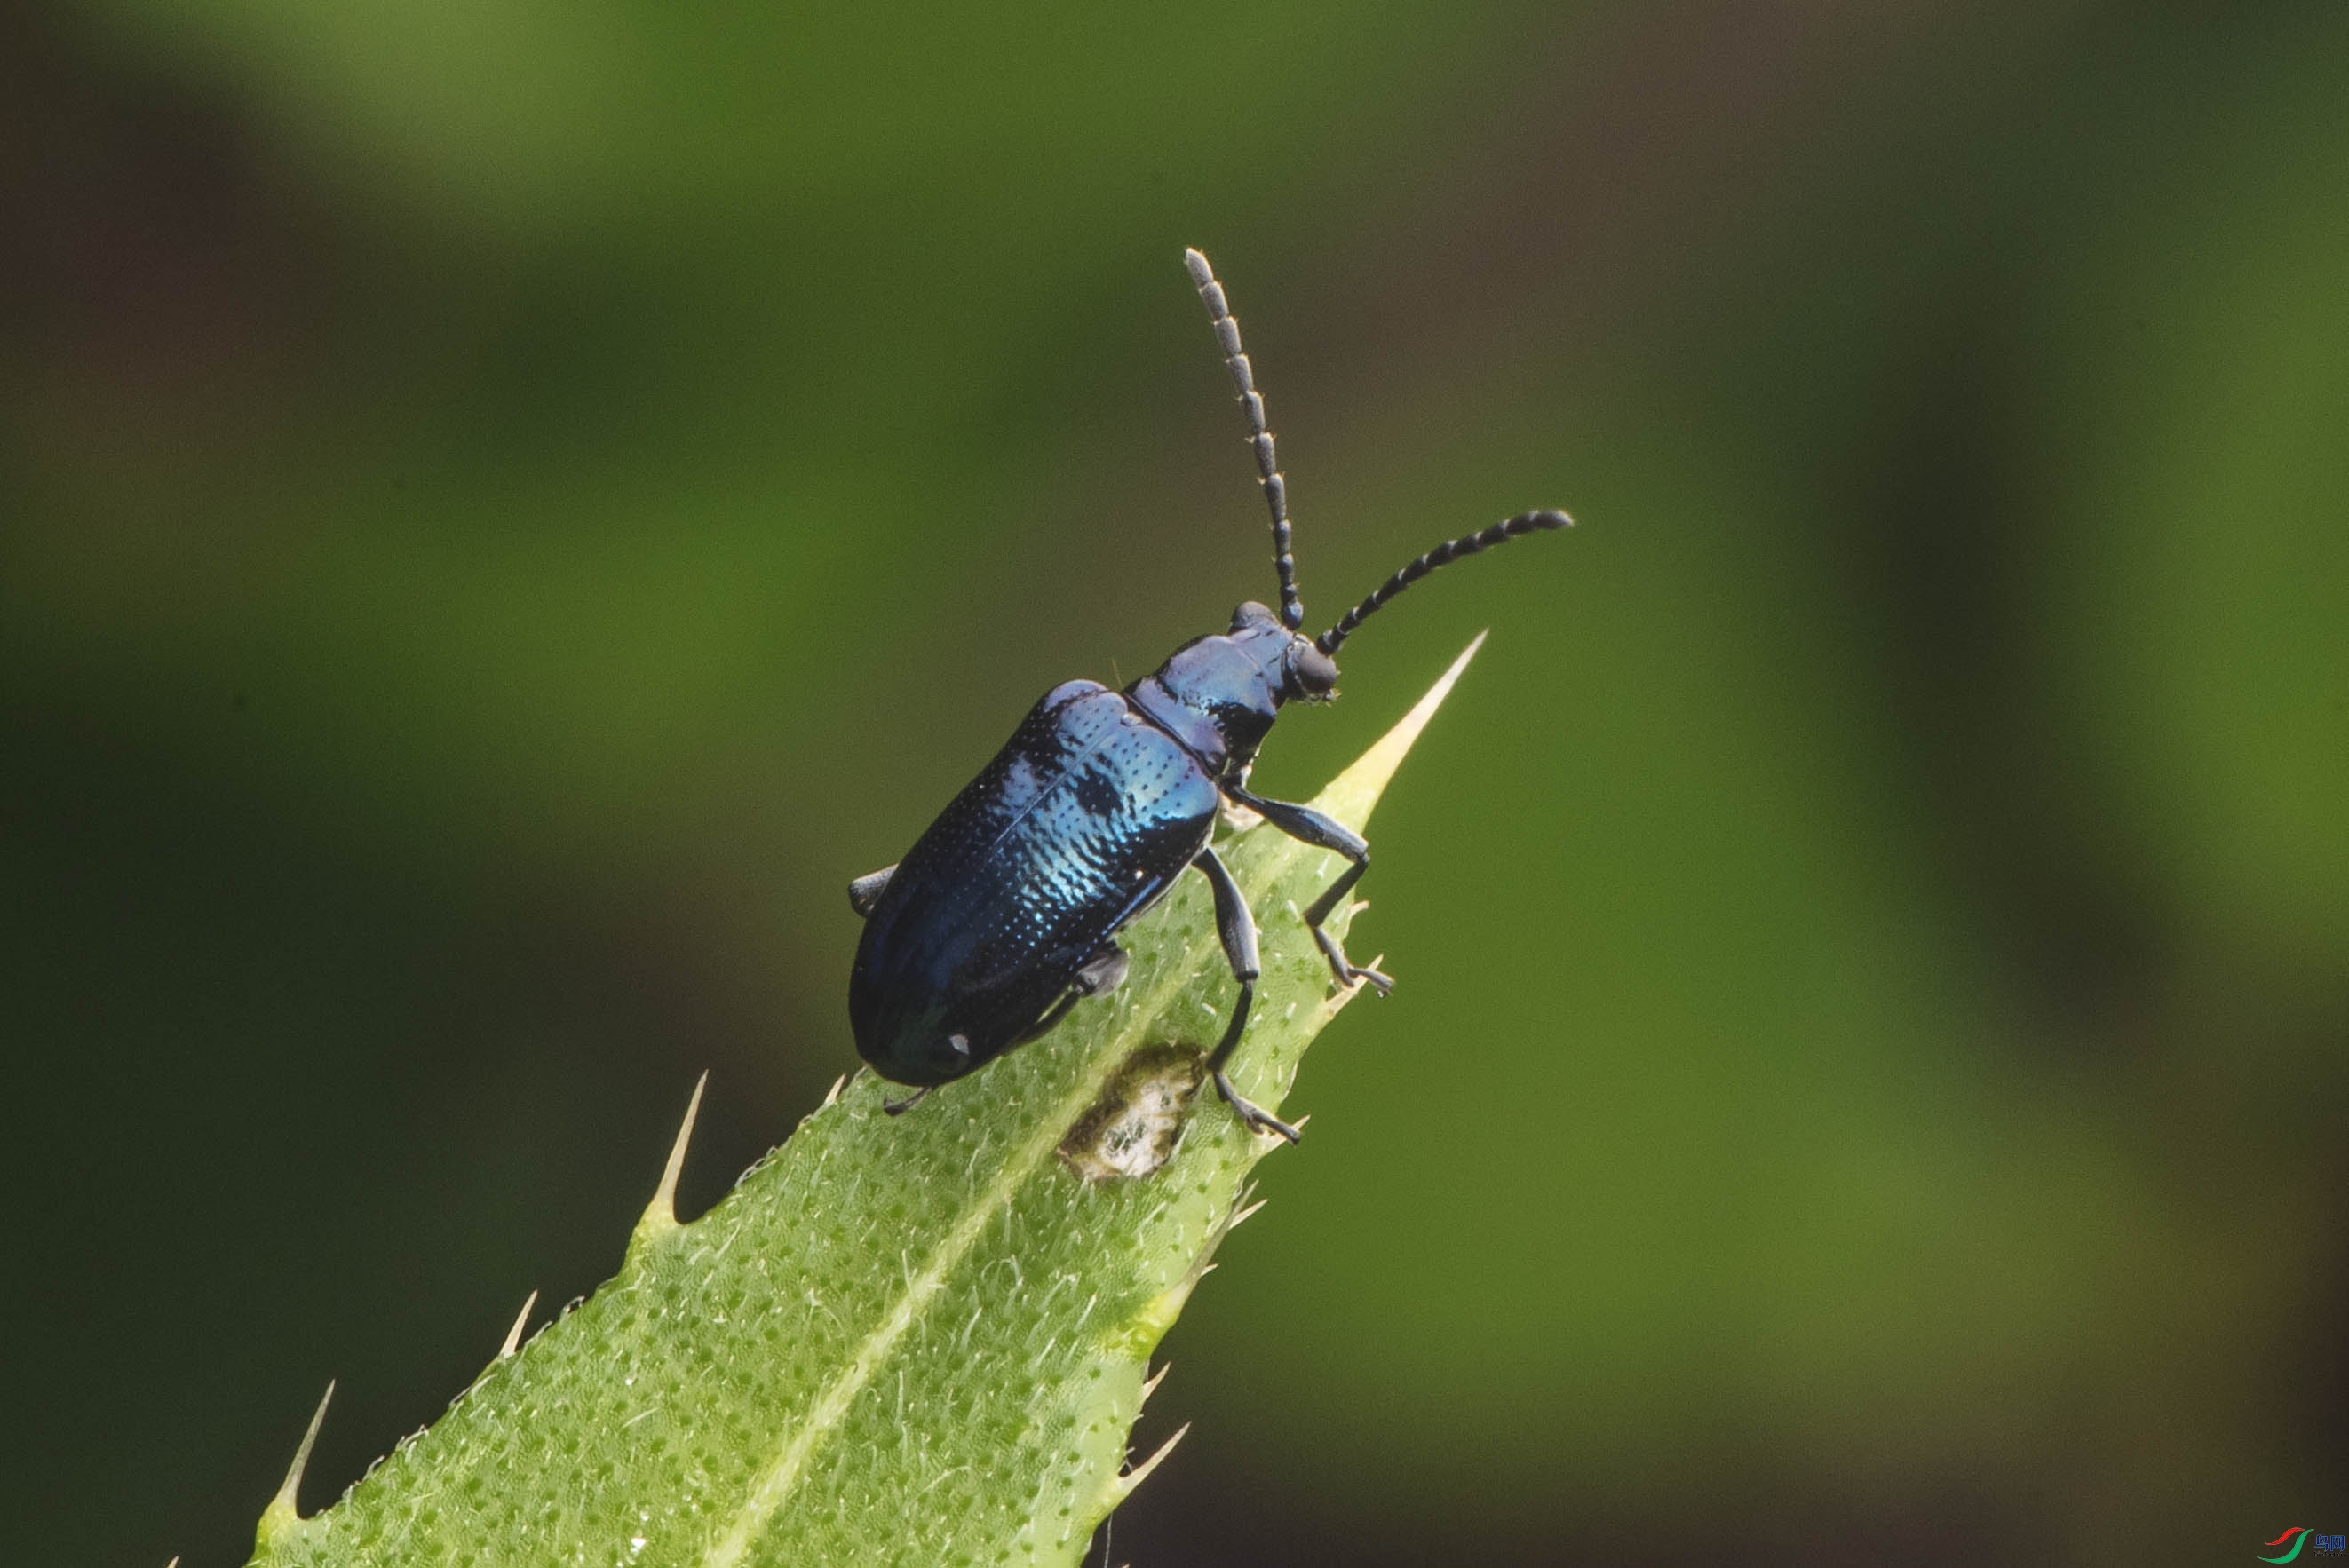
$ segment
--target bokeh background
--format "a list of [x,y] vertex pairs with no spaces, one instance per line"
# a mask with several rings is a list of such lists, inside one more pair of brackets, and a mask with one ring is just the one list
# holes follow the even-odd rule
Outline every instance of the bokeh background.
[[1195,1430],[1117,1525],[1114,1556],[1145,1568],[1203,1563],[2236,1562],[2287,1525],[2349,1526],[2349,13],[2339,5],[1665,4],[681,6],[635,0],[108,0],[0,9],[0,1027],[13,1233],[0,1273],[7,1557],[25,1563],[236,1563],[321,1386],[341,1379],[305,1501],[325,1501],[478,1371],[528,1290],[559,1304],[612,1270],[697,1073],[713,1073],[686,1199],[704,1206],[848,1069],[846,879],[894,859],[1045,687],[1076,674],[1129,680],[1270,585],[1258,496],[1180,248],[1204,247],[1231,286],[1282,440],[1317,625],[1429,542],[1539,503],[1581,520],[1414,592],[1348,647],[1344,701],[1283,724],[1257,779],[1304,795],[1383,728],[1479,627],[1491,645],[1382,807],[1361,934],[1402,982],[1323,1037],[1291,1103],[1315,1119],[1165,1348],[1175,1368],[1139,1437]]

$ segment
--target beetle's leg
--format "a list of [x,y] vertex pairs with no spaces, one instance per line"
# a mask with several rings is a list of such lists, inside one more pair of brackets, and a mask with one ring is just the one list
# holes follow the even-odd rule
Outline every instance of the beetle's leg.
[[860,918],[869,917],[897,868],[895,864],[854,879],[848,885],[848,898],[854,911]]
[[1202,850],[1193,862],[1207,879],[1213,890],[1220,940],[1240,989],[1224,1035],[1206,1062],[1216,1088],[1237,1116],[1251,1130],[1276,1133],[1294,1144],[1299,1139],[1299,1129],[1278,1119],[1238,1094],[1226,1074],[1226,1065],[1239,1042],[1251,1008],[1254,985],[1261,973],[1254,918],[1226,867],[1210,847]]
[[1303,805],[1266,799],[1228,785],[1225,791],[1292,838],[1343,855],[1352,863],[1303,913],[1303,918],[1341,986],[1367,981],[1382,997],[1391,990],[1392,980],[1381,972],[1350,964],[1337,938],[1326,930],[1323,923],[1367,871],[1370,851],[1366,841],[1328,815]]
[[1090,957],[1077,972],[1071,985],[1080,996],[1088,996],[1106,994],[1123,984],[1130,969],[1130,959],[1125,951],[1112,944],[1107,944]]
[[1049,1032],[1080,1000],[1112,990],[1123,982],[1131,965],[1126,952],[1110,943],[1092,955],[1072,977],[1070,987],[1038,1022],[1014,1038],[1011,1044],[1015,1046],[1029,1042]]
[[922,1086],[904,1099],[893,1101],[884,1099],[883,1110],[892,1117],[900,1116],[931,1093],[935,1086]]

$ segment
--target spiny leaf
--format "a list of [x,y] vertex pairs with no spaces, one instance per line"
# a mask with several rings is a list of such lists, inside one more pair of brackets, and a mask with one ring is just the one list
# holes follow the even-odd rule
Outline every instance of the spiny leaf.
[[[698,1222],[679,1225],[668,1204],[685,1135],[614,1281],[486,1371],[433,1427],[408,1440],[331,1509],[302,1521],[287,1487],[262,1519],[255,1564],[590,1564],[628,1568],[1077,1563],[1094,1528],[1154,1464],[1125,1470],[1127,1436],[1146,1396],[1145,1363],[1245,1207],[1248,1171],[1278,1141],[1247,1134],[1202,1082],[1202,1059],[1234,995],[1203,879],[1185,878],[1166,903],[1124,933],[1133,966],[1113,997],[1080,1006],[1060,1028],[895,1119],[881,1113],[886,1086],[861,1072]],[[1304,1047],[1346,1001],[1296,913],[1340,868],[1337,857],[1256,826],[1220,847],[1262,925],[1264,977],[1232,1074],[1242,1092],[1273,1109],[1287,1093]],[[1315,804],[1357,828],[1475,649],[1474,644],[1403,721],[1320,794]]]

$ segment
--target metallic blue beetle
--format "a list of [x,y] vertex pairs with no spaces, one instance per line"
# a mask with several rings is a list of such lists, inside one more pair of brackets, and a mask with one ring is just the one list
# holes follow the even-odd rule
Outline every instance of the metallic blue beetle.
[[1537,510],[1440,546],[1404,567],[1318,639],[1302,636],[1283,478],[1237,325],[1206,258],[1191,250],[1185,257],[1234,378],[1271,514],[1281,610],[1243,603],[1226,634],[1195,638],[1122,694],[1081,679],[1048,692],[983,772],[957,796],[899,863],[853,882],[851,905],[867,920],[850,979],[850,1016],[859,1051],[883,1078],[919,1088],[891,1113],[1053,1026],[1078,1000],[1115,987],[1128,969],[1113,934],[1165,894],[1186,867],[1197,867],[1212,886],[1221,943],[1240,990],[1208,1065],[1216,1088],[1247,1126],[1296,1140],[1298,1130],[1237,1094],[1225,1070],[1247,1023],[1259,966],[1255,921],[1209,838],[1226,799],[1257,812],[1279,830],[1352,862],[1302,915],[1341,986],[1391,987],[1387,975],[1351,964],[1323,923],[1368,868],[1367,841],[1322,812],[1251,795],[1245,784],[1260,743],[1288,700],[1329,701],[1339,674],[1332,655],[1360,623],[1428,572],[1522,533],[1569,525],[1564,512]]

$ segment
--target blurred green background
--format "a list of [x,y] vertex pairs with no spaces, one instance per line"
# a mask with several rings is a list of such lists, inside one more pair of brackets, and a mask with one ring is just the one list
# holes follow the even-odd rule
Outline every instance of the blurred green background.
[[1381,731],[1480,626],[1493,641],[1381,809],[1360,954],[1386,953],[1401,985],[1325,1036],[1290,1103],[1315,1120],[1165,1348],[1175,1368],[1139,1437],[1195,1429],[1118,1523],[1115,1557],[1136,1563],[2236,1562],[2285,1526],[2349,1523],[2349,13],[2339,5],[1672,4],[794,7],[576,0],[102,0],[0,11],[0,995],[15,1238],[0,1277],[10,1560],[233,1563],[323,1383],[342,1380],[305,1498],[326,1500],[478,1371],[529,1289],[558,1304],[611,1272],[697,1073],[713,1072],[686,1197],[705,1206],[848,1069],[846,879],[895,859],[1042,690],[1073,675],[1129,680],[1270,585],[1258,494],[1180,248],[1202,246],[1229,284],[1281,438],[1314,624],[1433,541],[1543,503],[1582,523],[1426,585],[1349,645],[1343,702],[1283,724],[1257,779],[1301,796]]

